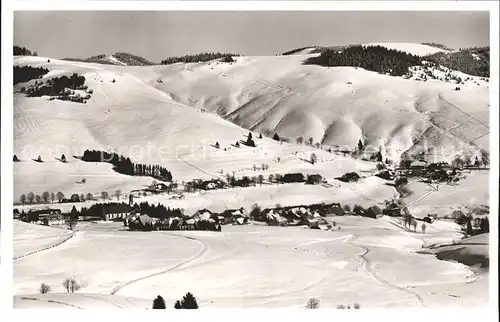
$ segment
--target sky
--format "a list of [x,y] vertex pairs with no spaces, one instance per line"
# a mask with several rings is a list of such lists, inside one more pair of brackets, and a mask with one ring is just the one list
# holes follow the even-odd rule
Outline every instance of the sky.
[[417,12],[413,11],[399,12],[363,12],[263,11],[204,12],[184,11],[169,12],[141,11],[16,11],[14,15],[14,44],[26,47],[44,57],[61,58],[84,58],[95,55],[122,52],[132,53],[157,62],[167,57],[204,52],[231,52],[249,56],[272,55],[300,47],[316,45],[327,46],[381,42],[435,42],[454,48],[489,45],[489,12]]

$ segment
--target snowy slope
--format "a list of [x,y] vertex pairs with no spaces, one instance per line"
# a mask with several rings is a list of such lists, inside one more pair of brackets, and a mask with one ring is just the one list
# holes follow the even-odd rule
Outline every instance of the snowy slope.
[[[141,78],[151,79],[151,84],[160,78],[164,82],[155,84],[157,88],[172,95],[175,99],[185,104],[206,109],[212,111],[241,126],[268,133],[278,132],[282,136],[293,140],[300,135],[306,138],[313,137],[314,141],[329,145],[338,145],[353,148],[360,138],[377,149],[381,145],[391,158],[397,159],[403,151],[423,149],[425,139],[428,145],[435,145],[438,149],[445,146],[454,148],[456,153],[465,150],[489,149],[485,141],[475,142],[476,138],[488,132],[488,84],[466,86],[459,92],[454,92],[456,84],[435,80],[424,82],[392,77],[349,67],[327,68],[302,64],[305,56],[299,55],[270,57],[240,57],[235,64],[211,63],[188,64],[185,70],[180,65],[151,68],[140,70]],[[448,96],[457,97],[453,108],[448,105]],[[449,134],[449,128],[445,127],[444,121],[457,127]],[[450,155],[444,154],[438,158],[447,159]],[[462,133],[460,126],[466,128]]]
[[[114,173],[108,164],[83,163],[69,156],[80,155],[86,149],[112,148],[138,162],[160,164],[172,171],[175,180],[190,180],[196,178],[222,177],[234,171],[238,175],[259,175],[251,170],[253,165],[269,164],[270,169],[262,175],[297,171],[320,173],[329,179],[349,171],[373,171],[374,164],[352,159],[313,148],[294,144],[295,138],[302,136],[306,140],[310,137],[326,146],[340,146],[352,150],[360,138],[376,152],[380,147],[387,158],[397,160],[402,152],[435,147],[433,157],[450,161],[455,154],[462,152],[476,153],[480,149],[488,150],[489,114],[487,84],[466,86],[460,91],[453,91],[455,85],[437,80],[423,82],[392,77],[349,67],[327,68],[302,64],[304,55],[269,57],[237,57],[234,64],[215,62],[140,67],[106,65],[64,61],[37,57],[16,57],[15,64],[48,67],[51,71],[45,78],[76,72],[86,77],[86,84],[95,92],[86,104],[52,101],[42,98],[27,98],[18,92],[14,96],[14,152],[23,162],[15,163],[15,196],[29,192],[57,191],[98,194],[102,191],[137,189],[151,182],[150,178],[128,177]],[[237,141],[246,139],[247,130],[272,134],[276,132],[294,142],[281,144],[268,138],[257,140],[257,149],[232,146]],[[319,162],[313,166],[300,159],[308,159],[312,152],[317,153]],[[64,153],[70,159],[69,164],[62,164],[54,159]],[[40,164],[32,162],[39,154],[46,162]],[[88,179],[84,186],[78,183],[83,176]],[[220,143],[221,149],[211,147],[216,141]],[[382,185],[389,193],[391,187]]]

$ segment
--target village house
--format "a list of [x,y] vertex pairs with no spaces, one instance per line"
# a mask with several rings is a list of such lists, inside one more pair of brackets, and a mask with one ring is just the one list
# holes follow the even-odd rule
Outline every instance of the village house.
[[42,223],[47,226],[53,226],[64,225],[65,223],[65,217],[61,214],[49,214],[42,219]]
[[232,222],[232,218],[244,217],[248,217],[248,215],[244,208],[242,207],[238,209],[227,209],[225,210],[221,213],[218,215],[224,217],[224,221]]
[[135,222],[140,214],[138,213],[132,213],[125,216],[124,221],[124,226],[128,226],[130,222]]
[[376,219],[377,219],[383,216],[382,210],[376,205],[370,207],[363,212],[362,216],[365,217]]
[[409,174],[411,175],[420,176],[425,174],[426,170],[427,163],[425,161],[421,160],[419,161],[414,161],[410,164],[409,169]]
[[197,211],[190,217],[196,221],[203,220],[207,220],[213,217],[213,213],[210,210],[206,209],[202,209]]
[[121,220],[125,219],[128,215],[129,214],[124,212],[122,213],[105,213],[102,219],[105,221],[112,221]]
[[477,217],[473,219],[472,224],[473,228],[476,229],[480,229],[481,225],[482,218],[478,217]]
[[365,211],[366,210],[362,207],[358,205],[356,205],[353,209],[353,211],[352,211],[354,215],[359,216],[363,216],[363,215]]
[[180,223],[177,229],[182,231],[187,230],[195,230],[196,227],[195,226],[196,223],[194,219],[189,219]]
[[329,215],[342,216],[345,214],[345,210],[343,209],[339,203],[335,203],[331,205],[326,209],[326,215]]
[[43,221],[43,220],[46,216],[53,215],[61,215],[62,213],[60,209],[50,209],[34,210],[30,209],[26,215],[22,218],[21,219],[22,221],[34,223],[32,222],[38,222]]
[[314,185],[321,184],[323,180],[323,177],[319,174],[318,174],[307,175],[307,179],[306,183],[309,184]]
[[387,207],[382,210],[382,214],[385,215],[393,217],[397,217],[401,216],[401,208],[397,203],[393,202],[390,203],[385,206]]

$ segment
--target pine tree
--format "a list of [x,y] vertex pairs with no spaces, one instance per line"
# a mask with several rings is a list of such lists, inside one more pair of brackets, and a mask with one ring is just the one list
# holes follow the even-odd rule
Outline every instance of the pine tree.
[[183,298],[181,301],[181,305],[183,309],[198,309],[198,305],[195,297],[189,291]]
[[273,137],[273,140],[280,141],[280,138],[278,134],[276,132]]
[[159,294],[155,300],[154,298],[153,305],[152,309],[166,309],[166,305],[164,300]]
[[175,305],[174,306],[175,309],[182,309],[182,305],[181,305],[180,301],[176,301]]

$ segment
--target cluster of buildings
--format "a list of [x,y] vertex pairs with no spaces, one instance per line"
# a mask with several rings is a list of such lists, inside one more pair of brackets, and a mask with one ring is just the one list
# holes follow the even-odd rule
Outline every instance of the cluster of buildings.
[[459,180],[458,175],[460,174],[460,170],[452,166],[446,162],[442,162],[432,163],[429,164],[425,161],[414,161],[408,163],[402,167],[396,169],[399,175],[403,175],[409,177],[416,176],[421,177],[427,182],[440,182],[445,181],[450,182]]
[[60,209],[50,209],[34,210],[30,210],[26,213],[19,213],[16,208],[14,212],[14,219],[18,219],[22,221],[32,223],[49,226],[53,226],[64,225],[66,222],[66,216],[62,213]]

